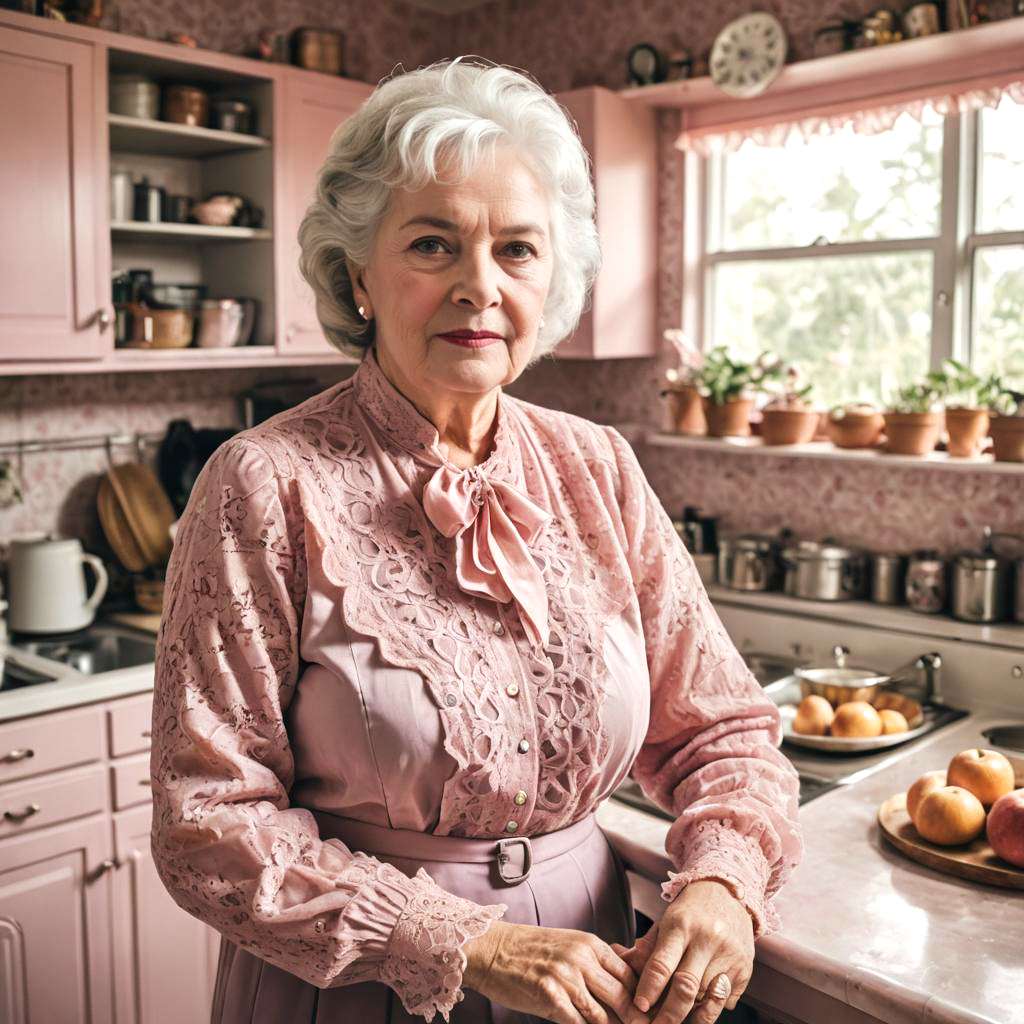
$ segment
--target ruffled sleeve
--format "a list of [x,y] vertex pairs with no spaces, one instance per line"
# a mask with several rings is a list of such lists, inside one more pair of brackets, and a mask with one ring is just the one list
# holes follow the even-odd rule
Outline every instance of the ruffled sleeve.
[[220,447],[202,471],[180,522],[166,576],[165,602],[156,660],[151,762],[154,805],[152,848],[158,875],[177,904],[251,953],[321,988],[365,981],[381,981],[395,989],[407,1011],[431,1019],[438,1010],[446,1018],[461,994],[465,942],[503,914],[505,906],[481,906],[440,889],[423,870],[412,879],[392,866],[331,840],[321,841],[312,813],[288,805],[295,766],[283,717],[299,674],[299,620],[305,597],[305,558],[301,517],[285,515],[297,482],[280,482],[270,458],[256,439],[239,435]]
[[615,455],[622,538],[639,601],[651,683],[650,727],[632,770],[635,778],[652,799],[677,816],[666,838],[666,849],[676,869],[663,886],[663,896],[670,901],[692,880],[714,878],[726,884],[752,915],[756,937],[776,929],[779,922],[769,900],[801,858],[802,848],[797,818],[799,787],[796,771],[779,750],[782,725],[777,707],[768,699],[729,638],[708,597],[691,558],[624,438],[607,427]]

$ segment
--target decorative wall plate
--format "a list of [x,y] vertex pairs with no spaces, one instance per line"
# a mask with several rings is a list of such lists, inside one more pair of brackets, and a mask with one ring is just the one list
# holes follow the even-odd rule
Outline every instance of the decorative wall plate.
[[750,97],[762,93],[778,74],[785,62],[787,45],[783,26],[773,15],[759,12],[745,15],[728,24],[718,35],[711,50],[710,73],[714,84],[729,94],[740,97]]

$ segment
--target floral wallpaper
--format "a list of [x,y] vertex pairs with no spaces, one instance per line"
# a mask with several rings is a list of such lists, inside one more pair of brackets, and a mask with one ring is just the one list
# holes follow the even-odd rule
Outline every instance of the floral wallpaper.
[[[877,6],[876,0],[771,0],[763,4],[734,0],[715,5],[643,0],[612,4],[594,0],[500,0],[454,16],[439,16],[399,2],[366,5],[350,0],[259,0],[233,8],[208,0],[107,0],[101,27],[158,40],[178,31],[194,35],[202,46],[234,53],[253,52],[262,29],[284,32],[302,24],[337,28],[346,34],[346,69],[349,76],[375,83],[401,62],[408,68],[459,53],[474,53],[527,70],[552,92],[595,83],[618,89],[624,82],[625,53],[638,40],[703,54],[725,22],[751,9],[773,11],[787,28],[791,60],[811,56],[815,29],[828,21],[860,17]],[[640,442],[636,448],[653,487],[673,514],[688,502],[722,517],[725,530],[773,530],[787,525],[803,537],[829,536],[875,549],[932,546],[945,550],[976,546],[981,526],[1020,529],[1019,508],[1024,507],[1024,477],[972,472],[946,472],[649,447]],[[196,426],[239,425],[239,393],[257,381],[310,377],[317,388],[331,385],[343,371],[304,369],[194,373],[0,377],[0,442],[125,431],[162,431],[170,419],[187,418]],[[643,431],[662,427],[665,413],[657,396],[669,355],[660,358],[587,362],[544,359],[509,389],[528,400]],[[23,483],[24,502],[0,510],[0,552],[12,534],[36,528],[81,538],[86,549],[107,555],[95,511],[96,488],[109,456],[102,448],[88,451],[27,453],[15,464]],[[681,298],[681,166],[672,142],[679,129],[676,113],[659,114],[659,330],[677,324]],[[130,449],[116,447],[113,459],[136,457]],[[151,461],[156,450],[147,448],[141,457]]]

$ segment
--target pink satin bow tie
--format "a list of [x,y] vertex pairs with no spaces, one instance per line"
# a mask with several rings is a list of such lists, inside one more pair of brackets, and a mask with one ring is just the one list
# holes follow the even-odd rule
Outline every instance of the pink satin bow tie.
[[552,516],[503,481],[491,481],[476,467],[460,470],[443,464],[425,485],[422,505],[435,527],[446,536],[455,538],[457,580],[464,591],[504,602],[515,599],[520,608],[524,626],[533,643],[544,645],[548,636],[548,599],[543,579],[527,545],[533,545]]

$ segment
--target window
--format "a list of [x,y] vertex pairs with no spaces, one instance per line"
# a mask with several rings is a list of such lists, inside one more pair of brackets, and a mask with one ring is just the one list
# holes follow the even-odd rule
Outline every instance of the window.
[[753,357],[766,348],[798,363],[815,386],[814,399],[826,407],[854,400],[887,401],[896,390],[951,355],[972,362],[979,370],[996,370],[1024,382],[1024,110],[1007,99],[998,108],[947,119],[927,107],[919,120],[905,113],[884,134],[859,136],[852,128],[806,141],[794,132],[782,147],[762,147],[748,140],[735,154],[707,158],[705,167],[707,224],[703,265],[705,290],[704,348],[726,343],[736,354]]

